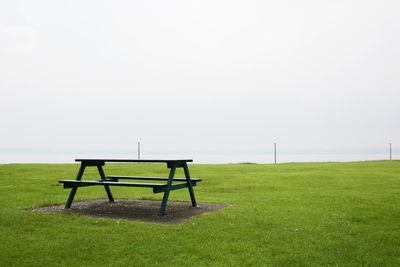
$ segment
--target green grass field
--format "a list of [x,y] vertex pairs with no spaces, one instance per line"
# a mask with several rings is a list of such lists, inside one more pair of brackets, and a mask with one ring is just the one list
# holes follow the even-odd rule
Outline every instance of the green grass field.
[[[14,165],[0,165],[0,266],[232,266],[327,266],[331,265],[348,266],[400,266],[400,161],[377,161],[372,162],[336,163],[297,163],[270,165],[249,164],[227,165],[190,165],[191,176],[204,179],[194,189],[198,202],[228,203],[233,205],[215,212],[201,215],[180,225],[169,225],[97,218],[68,214],[33,213],[24,210],[36,207],[65,203],[69,192],[58,183],[58,179],[74,179],[79,167],[75,164],[55,165],[32,164]],[[165,165],[133,164],[111,164],[105,166],[106,174],[125,175],[165,176],[169,173]],[[153,194],[151,189],[112,187],[114,198],[149,199],[161,199],[163,194]],[[103,188],[98,187],[79,188],[74,201],[107,197]],[[187,190],[177,190],[170,193],[170,200],[190,201]],[[95,168],[89,169],[88,174],[95,173]]]

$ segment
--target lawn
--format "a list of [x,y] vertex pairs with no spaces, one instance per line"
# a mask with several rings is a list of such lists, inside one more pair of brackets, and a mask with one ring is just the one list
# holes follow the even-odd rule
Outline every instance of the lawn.
[[[33,213],[25,210],[37,207],[65,203],[69,192],[57,182],[61,179],[74,179],[78,170],[78,164],[24,164],[0,165],[0,266],[225,266],[279,266],[308,265],[323,266],[335,265],[346,266],[400,266],[400,161],[375,161],[370,162],[334,163],[295,163],[271,165],[251,164],[207,165],[190,165],[191,176],[204,179],[194,188],[197,202],[228,203],[232,206],[194,218],[179,225],[166,225],[130,221],[94,218],[70,214]],[[167,176],[169,170],[162,164],[110,164],[105,166],[105,172],[117,175]],[[153,194],[151,189],[112,187],[114,198],[149,199],[161,199],[163,194]],[[78,188],[75,201],[107,197],[104,188],[97,187]],[[171,191],[170,201],[191,201],[186,190]],[[88,169],[88,176],[95,173],[95,168]],[[183,173],[179,172],[176,177],[183,177]]]

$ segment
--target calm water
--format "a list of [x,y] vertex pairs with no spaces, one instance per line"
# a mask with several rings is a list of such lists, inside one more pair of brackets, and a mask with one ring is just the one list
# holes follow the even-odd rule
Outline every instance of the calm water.
[[[88,154],[58,153],[0,153],[0,164],[19,163],[74,163],[74,159],[79,158],[127,158],[136,159],[138,155],[125,153],[115,154],[103,153],[105,154],[95,153]],[[175,154],[148,154],[143,153],[141,159],[193,159],[195,163],[208,164],[231,163],[274,163],[274,154],[241,154],[237,153],[225,154],[197,154],[193,153]],[[343,162],[358,161],[381,160],[389,160],[389,153],[361,153],[357,154],[323,153],[309,153],[299,154],[281,153],[277,155],[277,163],[296,162],[325,162],[334,161]],[[392,159],[395,159],[395,155],[392,155]]]

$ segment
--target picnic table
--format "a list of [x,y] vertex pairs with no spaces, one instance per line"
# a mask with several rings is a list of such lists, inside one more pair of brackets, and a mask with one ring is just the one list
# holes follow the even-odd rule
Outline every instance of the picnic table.
[[[64,184],[65,189],[72,188],[65,206],[65,210],[70,208],[78,187],[95,186],[97,185],[104,186],[109,200],[114,202],[114,199],[109,186],[147,187],[153,188],[153,193],[159,193],[164,192],[164,194],[159,213],[159,216],[163,216],[166,208],[170,191],[179,189],[188,188],[193,208],[197,206],[193,189],[197,182],[201,182],[201,179],[191,179],[187,163],[194,161],[190,159],[168,160],[132,159],[76,159],[75,161],[80,163],[80,167],[75,180],[61,180],[58,182]],[[119,176],[106,176],[103,169],[106,162],[123,163],[166,163],[168,168],[170,169],[168,178],[154,177]],[[97,167],[101,180],[81,180],[86,167]],[[177,168],[183,168],[185,174],[185,178],[174,178],[175,172]],[[154,181],[164,181],[164,183],[134,182],[121,182],[118,180],[131,180]],[[176,181],[180,183],[172,183]]]

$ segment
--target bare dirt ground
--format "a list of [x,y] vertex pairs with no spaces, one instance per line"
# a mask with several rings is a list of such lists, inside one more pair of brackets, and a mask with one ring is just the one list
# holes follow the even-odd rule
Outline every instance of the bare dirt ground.
[[197,207],[192,207],[191,202],[178,202],[168,201],[166,210],[164,216],[158,216],[159,208],[160,210],[161,201],[143,200],[117,199],[113,202],[108,201],[108,199],[96,199],[94,200],[73,203],[70,209],[64,209],[64,205],[51,206],[34,209],[31,211],[38,212],[48,212],[55,213],[59,212],[64,213],[76,213],[87,216],[105,218],[130,220],[134,221],[151,222],[165,224],[179,224],[196,216],[208,212],[212,212],[231,205],[227,204],[199,203]]

